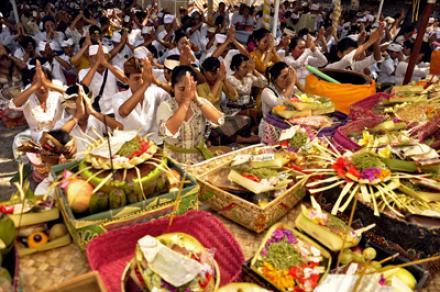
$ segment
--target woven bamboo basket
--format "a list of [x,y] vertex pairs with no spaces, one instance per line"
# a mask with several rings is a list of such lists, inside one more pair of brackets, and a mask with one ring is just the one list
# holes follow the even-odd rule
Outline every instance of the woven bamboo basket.
[[190,176],[186,173],[173,161],[169,161],[169,165],[178,172],[190,182],[183,189],[176,207],[176,199],[178,196],[178,192],[171,192],[148,198],[146,200],[117,209],[104,212],[80,218],[77,218],[69,206],[67,199],[62,190],[56,189],[56,193],[58,201],[58,205],[62,214],[68,230],[74,241],[81,249],[85,249],[86,245],[94,238],[108,231],[120,228],[124,226],[148,221],[173,214],[182,214],[189,210],[194,210],[198,209],[198,197],[199,187],[195,179]]
[[263,146],[260,144],[242,149],[206,161],[195,166],[189,170],[197,179],[200,186],[200,191],[199,200],[225,217],[255,232],[260,233],[275,223],[297,204],[302,200],[306,193],[304,186],[299,182],[265,206],[261,207],[255,204],[223,190],[211,184],[208,178],[209,174],[229,164],[236,155],[252,153],[255,148]]

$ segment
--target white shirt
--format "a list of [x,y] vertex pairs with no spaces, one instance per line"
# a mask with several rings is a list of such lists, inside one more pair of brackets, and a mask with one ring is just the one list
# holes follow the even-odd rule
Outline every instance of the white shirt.
[[10,45],[12,43],[13,39],[14,38],[9,29],[6,25],[2,25],[2,30],[0,34],[0,43],[6,46]]
[[[64,67],[54,58],[52,66],[52,73],[54,78],[61,81],[65,86],[67,83],[63,70]],[[59,56],[59,57],[64,60],[68,63],[70,63],[69,57],[64,54],[63,54]]]
[[[100,107],[103,114],[109,114],[113,113],[112,100],[113,96],[118,93],[117,80],[115,76],[111,71],[107,69],[108,70],[108,74],[105,86],[103,92],[102,96],[99,102]],[[102,74],[102,76],[99,72],[95,72],[95,73],[89,86],[89,88],[93,94],[94,97],[97,97],[101,88],[103,82],[105,70]],[[87,74],[91,68],[87,68],[79,71],[78,78],[81,82]]]
[[[78,124],[71,130],[70,135],[75,138],[77,149],[77,153],[76,157],[79,158],[83,157],[83,153],[92,142],[97,139],[104,136],[105,132],[106,134],[105,124],[96,118],[94,116],[90,115],[87,122],[87,126],[85,132]],[[71,115],[61,120],[56,123],[55,128],[60,128],[66,124],[71,118]]]
[[[256,24],[255,21],[252,16],[249,15],[247,19],[246,19],[241,15],[237,14],[235,15],[234,15],[232,20],[232,24],[234,27],[238,24],[252,26],[253,28]],[[253,30],[254,29],[249,29],[251,30],[237,30],[236,33],[236,37],[238,41],[244,44],[246,44],[250,35],[252,34]]]
[[[206,35],[204,35],[202,30],[206,30],[202,27],[207,25],[205,24],[203,24],[200,28],[191,34],[189,38],[191,42],[197,46],[200,50],[199,53],[203,53],[206,49],[207,42],[207,38]],[[190,33],[190,32],[192,28],[188,28],[187,30],[187,34]]]
[[376,60],[373,53],[372,55],[368,56],[362,60],[353,62],[352,69],[352,70],[357,72],[364,73],[364,69],[369,68],[378,62],[382,62],[383,60],[376,61]]
[[[402,61],[397,65],[395,73],[395,84],[398,85],[402,85],[405,77],[408,65],[408,61]],[[425,78],[429,73],[429,67],[427,68],[421,68],[417,65],[414,69],[413,74],[411,78],[412,81],[418,81]]]
[[125,130],[134,130],[139,131],[141,135],[152,134],[151,140],[158,144],[162,143],[158,136],[158,131],[156,123],[156,116],[157,110],[160,104],[169,98],[169,94],[158,86],[151,84],[144,93],[144,98],[142,103],[138,103],[131,113],[125,117],[122,117],[119,113],[120,108],[133,94],[130,89],[120,92],[113,96],[112,105],[116,120],[123,124]]
[[314,53],[308,48],[306,48],[302,55],[298,59],[294,59],[292,55],[285,57],[286,64],[295,68],[297,73],[298,81],[304,86],[306,77],[309,75],[309,71],[306,69],[306,65],[308,65],[319,68],[325,66],[328,62],[326,57],[323,55],[319,49],[316,49]]
[[62,50],[61,45],[60,45],[63,41],[64,40],[64,36],[63,33],[59,32],[55,32],[54,34],[54,38],[49,40],[47,38],[47,33],[44,31],[36,34],[34,38],[36,42],[37,47],[40,42],[49,42],[53,44],[54,45],[54,49],[55,51],[59,51]]
[[397,62],[389,57],[387,57],[384,62],[380,65],[380,70],[378,82],[381,83],[390,83],[395,84],[395,71],[397,66]]
[[354,56],[356,52],[356,50],[353,50],[353,51],[346,55],[340,60],[338,61],[327,65],[326,68],[333,69],[345,69],[352,66],[354,61]]
[[[158,50],[159,55],[164,54],[166,49],[163,45],[158,42],[157,42],[156,46],[157,52]],[[166,30],[162,30],[157,36],[159,40],[163,41],[166,35],[168,34]],[[172,33],[172,40],[174,37],[174,33]]]
[[124,66],[125,61],[133,55],[132,50],[126,45],[124,45],[124,46],[119,53],[116,54],[111,60],[111,64],[119,68],[123,68]]
[[282,105],[286,100],[286,98],[275,89],[266,87],[262,92],[261,96],[262,104],[262,108],[263,116],[265,116],[272,111],[272,110],[275,106]]
[[[46,103],[45,108],[42,107],[38,98],[35,94],[30,95],[28,99],[22,106],[18,107],[14,104],[12,99],[9,104],[9,108],[18,111],[22,111],[31,132],[32,139],[38,143],[40,139],[43,132],[52,130],[56,122],[62,118],[64,110],[61,102],[62,96],[59,92],[49,91],[48,96]],[[59,84],[57,80],[52,81]],[[30,87],[32,85],[28,85],[26,88]]]

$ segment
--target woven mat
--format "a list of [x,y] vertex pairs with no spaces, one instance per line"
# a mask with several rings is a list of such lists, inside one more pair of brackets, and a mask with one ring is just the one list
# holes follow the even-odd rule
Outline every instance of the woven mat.
[[[89,267],[85,255],[81,252],[77,246],[72,244],[68,246],[22,258],[20,263],[21,275],[24,285],[24,292],[36,291],[53,286],[71,278],[89,271]],[[235,237],[241,246],[246,259],[250,259],[256,252],[265,233],[257,234],[252,232],[234,223],[215,213]],[[423,291],[424,292],[440,292],[440,273],[436,273]],[[298,206],[282,218],[281,222],[293,227],[295,218],[299,214],[299,210]]]
[[20,259],[20,278],[23,285],[23,291],[30,292],[52,287],[76,276],[86,273],[90,270],[85,256],[76,245],[70,243],[70,245],[63,247],[27,256]]

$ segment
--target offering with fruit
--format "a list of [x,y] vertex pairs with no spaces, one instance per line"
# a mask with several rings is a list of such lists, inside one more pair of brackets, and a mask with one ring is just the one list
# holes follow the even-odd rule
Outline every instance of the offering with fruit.
[[[401,267],[395,266],[388,262],[394,260],[394,256],[378,260],[376,248],[371,247],[367,247],[363,249],[360,247],[356,247],[351,249],[344,249],[340,256],[341,267],[340,267],[335,271],[339,273],[342,272],[339,276],[345,277],[343,276],[356,275],[352,280],[349,276],[345,279],[354,288],[357,284],[362,291],[377,291],[374,289],[383,288],[389,288],[393,291],[412,291],[416,288],[417,282],[413,274]],[[327,280],[324,286],[329,289],[330,281]],[[324,291],[319,289],[318,289],[318,291]]]
[[313,291],[321,279],[329,269],[331,261],[331,256],[327,251],[300,233],[281,224],[277,224],[270,229],[265,238],[256,255],[252,260],[251,265],[252,270],[253,270],[281,291]]
[[361,229],[355,230],[350,227],[342,220],[335,216],[323,211],[313,197],[311,197],[312,204],[312,208],[308,208],[301,204],[301,212],[296,219],[295,226],[302,231],[318,241],[332,251],[336,251],[340,250],[344,247],[345,248],[356,246],[360,242],[362,233],[374,227],[374,225]]
[[[261,199],[258,204],[261,206],[266,204],[278,195],[284,192],[295,183],[292,172],[286,166],[291,159],[292,155],[287,152],[277,150],[271,147],[256,148],[253,154],[240,155],[235,157],[231,164],[220,170],[221,174],[225,170],[227,174],[228,186],[228,191],[241,193],[248,192],[253,196],[257,196]],[[216,183],[217,179],[213,181]],[[221,188],[223,186],[217,185]]]
[[308,96],[307,94],[299,92],[294,96],[287,101],[283,105],[275,107],[272,110],[273,113],[287,120],[294,118],[306,117],[311,116],[316,116],[330,113],[335,111],[334,105],[332,101],[326,98],[317,96]]
[[214,291],[218,288],[220,281],[220,274],[218,266],[211,252],[201,245],[198,240],[189,235],[182,233],[169,233],[157,237],[153,237],[148,235],[140,239],[136,245],[135,256],[131,262],[128,271],[130,277],[141,290],[152,291],[203,291],[207,292]]
[[43,251],[62,246],[68,245],[71,241],[70,235],[68,233],[65,225],[61,223],[43,223],[19,228],[18,230],[17,251],[19,256],[29,255],[36,252]]
[[84,155],[84,159],[79,162],[76,173],[65,170],[58,178],[58,183],[63,189],[68,203],[73,212],[81,216],[85,216],[122,208],[126,206],[144,201],[153,196],[177,190],[180,180],[180,174],[175,170],[168,167],[167,159],[160,154],[156,145],[147,139],[134,132],[115,131],[114,135],[108,138],[102,137],[91,144]]

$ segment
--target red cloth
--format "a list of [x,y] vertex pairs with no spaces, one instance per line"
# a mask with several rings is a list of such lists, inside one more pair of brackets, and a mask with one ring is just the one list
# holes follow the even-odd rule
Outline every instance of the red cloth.
[[169,227],[169,218],[158,219],[153,221],[129,226],[124,228],[108,232],[92,240],[87,247],[87,256],[91,268],[98,271],[108,291],[117,292],[121,291],[121,277],[124,270],[129,261],[133,258],[136,244],[139,239],[146,235],[157,236],[166,233],[180,232],[188,234],[194,237],[203,245],[207,248],[215,252],[215,259],[219,265],[221,277],[221,286],[225,285],[238,279],[241,273],[241,266],[244,262],[244,256],[239,245],[233,236],[226,228],[221,221],[208,212],[200,211],[189,211],[185,215],[177,216],[173,219],[173,224]]

